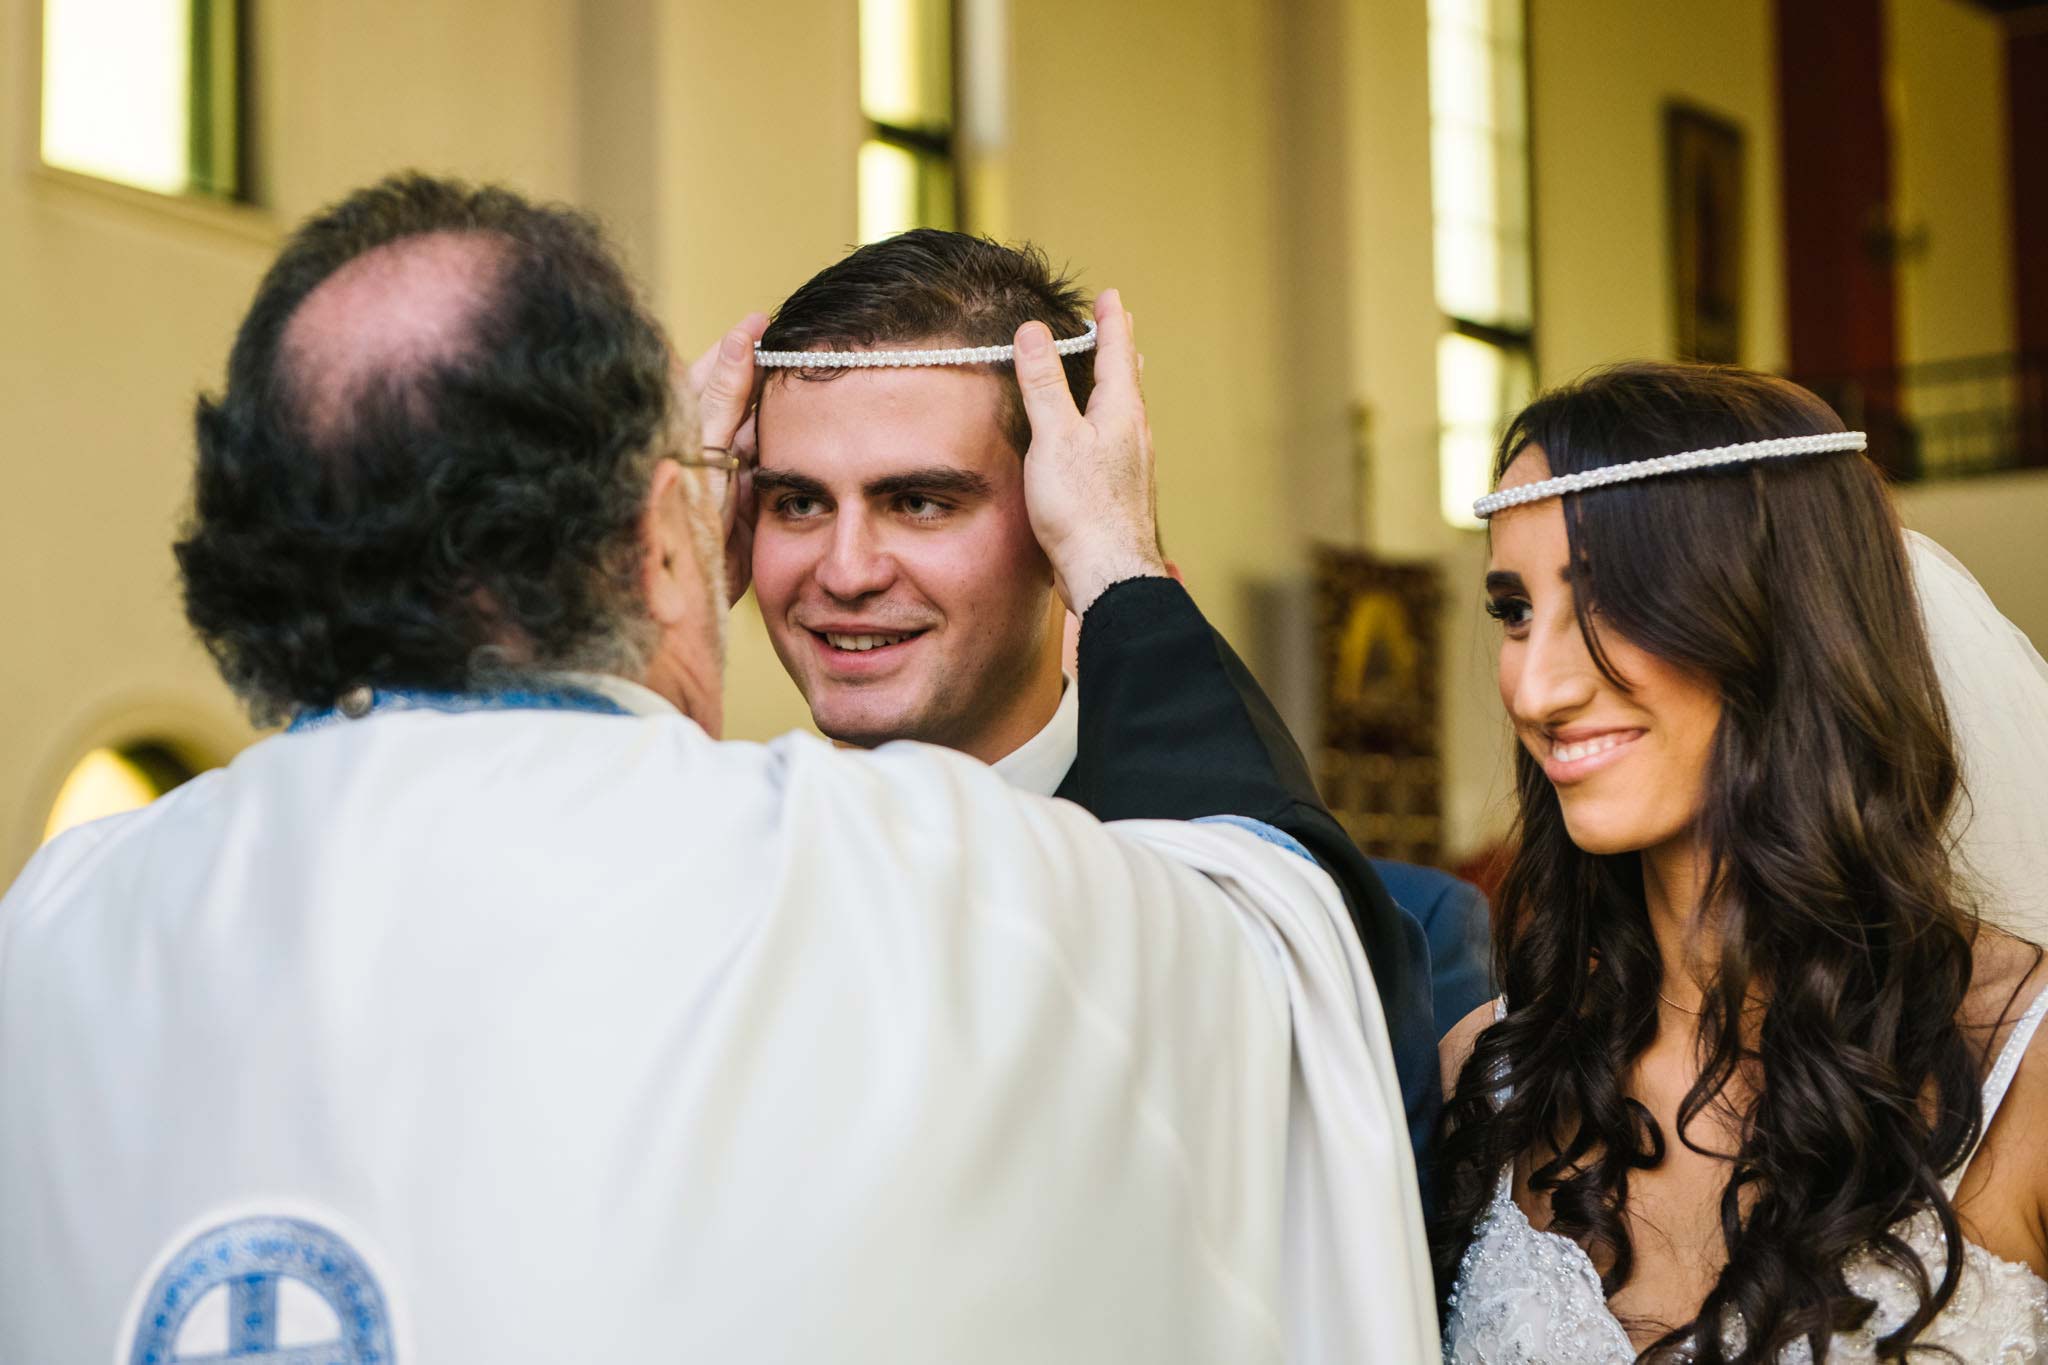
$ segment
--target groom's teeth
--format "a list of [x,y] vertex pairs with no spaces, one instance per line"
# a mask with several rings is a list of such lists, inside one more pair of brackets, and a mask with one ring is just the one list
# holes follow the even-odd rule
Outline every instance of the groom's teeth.
[[1624,735],[1610,734],[1579,742],[1554,745],[1553,756],[1559,762],[1573,762],[1615,748],[1624,741]]
[[891,636],[866,634],[854,635],[827,633],[826,638],[833,647],[845,651],[862,652],[886,645],[898,643],[910,637],[906,635],[895,635]]

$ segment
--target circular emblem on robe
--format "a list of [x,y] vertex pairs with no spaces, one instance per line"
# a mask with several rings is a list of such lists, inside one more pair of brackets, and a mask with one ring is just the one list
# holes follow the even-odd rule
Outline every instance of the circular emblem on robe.
[[256,1214],[221,1222],[181,1241],[160,1262],[141,1296],[130,1327],[131,1348],[120,1358],[130,1365],[173,1365],[230,1359],[237,1365],[290,1362],[294,1365],[394,1365],[393,1331],[385,1294],[364,1257],[337,1233],[306,1217]]

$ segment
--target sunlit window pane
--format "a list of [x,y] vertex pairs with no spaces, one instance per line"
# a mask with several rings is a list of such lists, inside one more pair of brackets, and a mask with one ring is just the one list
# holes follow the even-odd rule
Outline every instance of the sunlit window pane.
[[1428,11],[1431,28],[1459,29],[1486,34],[1496,40],[1520,45],[1523,35],[1523,0],[1429,0]]
[[860,148],[858,167],[859,239],[864,243],[880,240],[916,225],[917,170],[916,155],[896,145],[871,140]]
[[44,55],[42,157],[50,165],[166,193],[181,193],[190,182],[191,0],[46,0],[44,11]]
[[1498,219],[1496,207],[1499,183],[1495,143],[1488,131],[1463,125],[1439,123],[1433,131],[1434,210],[1438,220],[1467,225],[1492,226]]
[[914,227],[925,226],[952,229],[957,219],[953,167],[946,158],[877,139],[866,142],[860,150],[858,168],[859,232],[862,243],[876,241]]
[[1531,316],[1525,75],[1526,57],[1521,34],[1521,0],[1431,0],[1430,58],[1431,78],[1433,203],[1436,226],[1436,289],[1439,305],[1451,316],[1507,330],[1527,330]]
[[1436,168],[1435,276],[1438,305],[1449,315],[1498,327],[1522,329],[1529,325],[1531,312],[1526,176],[1518,158],[1500,156],[1494,139],[1440,126],[1435,132]]
[[1430,44],[1430,95],[1433,118],[1458,122],[1471,127],[1491,127],[1495,121],[1494,97],[1496,92],[1491,52],[1482,35],[1476,37],[1462,31],[1437,31]]
[[1530,335],[1533,325],[1533,276],[1529,198],[1524,0],[1429,0],[1435,286],[1437,301],[1453,328],[1440,340],[1438,359],[1441,511],[1452,525],[1477,526],[1470,503],[1487,490],[1496,438],[1509,413],[1525,402],[1533,386]]
[[951,0],[860,0],[861,101],[864,113],[872,121],[904,129],[943,133],[953,124],[952,60],[953,22]]
[[871,242],[914,227],[956,228],[959,215],[955,162],[956,146],[953,43],[955,24],[953,0],[860,0],[862,109],[870,124],[870,136],[858,155],[858,233],[862,242]]
[[1472,503],[1489,490],[1494,449],[1506,419],[1529,399],[1533,381],[1525,355],[1455,332],[1440,337],[1438,352],[1438,391],[1440,434],[1440,504],[1443,517],[1453,525],[1476,528],[1480,523],[1471,513]]
[[1482,30],[1487,26],[1491,5],[1490,0],[1428,0],[1429,21],[1433,28],[1459,27]]
[[1490,227],[1447,222],[1437,225],[1436,249],[1439,272],[1438,302],[1446,313],[1459,318],[1505,328],[1520,329],[1529,325],[1527,256],[1518,242],[1508,241]]

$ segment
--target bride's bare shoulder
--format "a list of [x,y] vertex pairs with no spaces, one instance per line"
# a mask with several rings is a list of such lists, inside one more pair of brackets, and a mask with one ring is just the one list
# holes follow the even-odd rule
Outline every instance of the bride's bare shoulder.
[[[1956,1200],[1970,1238],[2003,1259],[2027,1264],[2039,1275],[2048,1275],[2048,1148],[2035,1136],[2048,1126],[2048,1057],[2037,1036],[2019,1060],[2002,1104],[1989,1123],[1979,1150],[1970,1162]],[[2026,941],[1988,928],[1979,939],[1975,976],[1963,1010],[1966,1034],[1982,1048],[1987,1072],[2006,1045],[2018,1021],[2048,986],[2048,954]]]

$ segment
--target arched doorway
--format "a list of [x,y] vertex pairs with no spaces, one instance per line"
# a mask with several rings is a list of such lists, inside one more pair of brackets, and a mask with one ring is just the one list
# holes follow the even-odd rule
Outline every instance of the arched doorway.
[[114,814],[140,808],[213,765],[199,761],[187,747],[159,737],[146,737],[94,748],[78,759],[62,782],[46,819],[41,841],[46,842],[79,825]]

